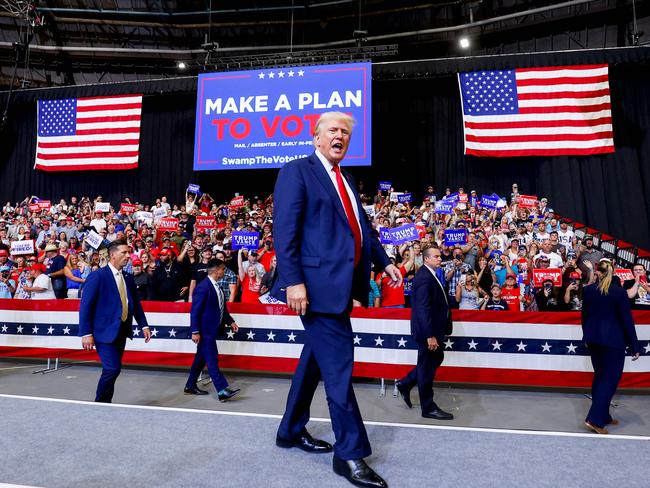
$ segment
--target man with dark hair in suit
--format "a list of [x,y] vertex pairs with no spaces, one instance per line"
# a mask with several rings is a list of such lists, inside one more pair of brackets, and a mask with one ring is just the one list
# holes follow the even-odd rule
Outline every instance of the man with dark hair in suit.
[[82,347],[88,351],[96,347],[103,367],[96,394],[95,402],[111,403],[114,392],[114,384],[121,371],[121,363],[127,337],[133,339],[132,321],[134,317],[141,327],[145,342],[149,342],[151,334],[132,275],[124,273],[122,269],[128,262],[130,256],[128,244],[122,240],[115,240],[108,247],[109,264],[90,274],[85,283],[80,305],[79,320],[79,334],[82,338]]
[[197,350],[184,391],[188,395],[208,395],[207,391],[199,389],[196,384],[199,375],[207,363],[208,371],[217,392],[218,400],[223,402],[235,396],[240,390],[234,390],[230,388],[226,379],[220,371],[218,363],[218,352],[216,340],[224,335],[224,326],[229,326],[235,334],[238,330],[238,326],[227,310],[225,297],[222,290],[217,282],[223,277],[225,269],[225,263],[218,259],[211,259],[207,264],[207,278],[203,279],[195,288],[192,299],[190,330],[192,340],[197,346]]
[[367,307],[371,264],[389,275],[394,286],[400,286],[402,279],[399,270],[390,262],[366,216],[351,176],[339,168],[349,146],[353,119],[340,111],[322,114],[316,125],[313,140],[316,151],[311,156],[290,162],[279,172],[274,194],[274,242],[276,250],[278,278],[272,287],[271,295],[287,303],[290,308],[299,314],[305,330],[305,341],[299,363],[292,381],[285,412],[277,433],[276,445],[285,448],[297,447],[308,452],[329,452],[333,447],[326,442],[312,438],[306,429],[311,401],[320,379],[324,382],[336,443],[334,447],[333,470],[357,486],[386,487],[385,481],[370,468],[363,459],[372,453],[351,383],[354,349],[350,315],[354,298]]
[[442,364],[444,357],[443,347],[444,336],[452,334],[452,321],[449,306],[445,292],[436,275],[436,270],[441,266],[441,254],[439,249],[430,247],[423,251],[424,266],[419,269],[414,278],[412,289],[412,299],[411,330],[418,347],[418,354],[417,365],[401,380],[397,382],[396,386],[406,405],[411,409],[410,391],[417,384],[420,397],[422,416],[439,420],[453,420],[453,415],[440,409],[433,399],[433,382],[437,368]]

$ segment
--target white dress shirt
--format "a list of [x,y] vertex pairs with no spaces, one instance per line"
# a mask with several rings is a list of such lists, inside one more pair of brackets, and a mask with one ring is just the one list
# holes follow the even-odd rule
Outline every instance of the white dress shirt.
[[[323,155],[318,150],[314,150],[316,155],[323,165],[323,166],[331,180],[338,195],[341,200],[341,204],[345,210],[336,178],[336,174],[333,169],[333,164]],[[354,212],[363,243],[363,234],[359,220],[359,211],[355,195],[350,187],[346,178],[341,174],[342,179],[350,200]]]

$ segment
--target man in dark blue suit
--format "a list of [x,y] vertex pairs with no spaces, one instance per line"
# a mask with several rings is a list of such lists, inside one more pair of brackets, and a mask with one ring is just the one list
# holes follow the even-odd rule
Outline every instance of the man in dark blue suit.
[[281,447],[296,447],[309,452],[329,452],[333,447],[326,442],[312,438],[306,429],[311,401],[319,381],[323,379],[336,440],[333,462],[334,471],[358,486],[386,486],[385,482],[363,460],[372,452],[351,383],[354,351],[350,314],[354,298],[367,307],[371,264],[384,271],[391,277],[394,286],[400,286],[402,277],[398,269],[390,263],[365,213],[351,177],[339,168],[349,146],[353,121],[348,115],[338,112],[322,114],[316,125],[313,140],[316,151],[309,157],[290,162],[279,172],[274,194],[274,242],[276,249],[278,277],[270,294],[281,300],[300,315],[305,331],[305,341],[299,363],[292,381],[285,412],[277,433],[276,444]]
[[209,374],[216,389],[219,401],[223,402],[231,398],[238,393],[239,389],[230,389],[227,380],[220,371],[218,361],[217,339],[224,335],[225,326],[230,326],[235,334],[238,330],[238,326],[227,310],[226,303],[223,292],[217,282],[225,275],[225,263],[218,259],[211,259],[207,264],[207,278],[201,281],[194,290],[192,297],[190,332],[192,340],[197,346],[197,350],[184,391],[187,394],[204,395],[209,392],[198,389],[196,383],[199,375],[207,363]]
[[397,388],[407,406],[411,409],[410,391],[417,383],[419,392],[422,416],[439,420],[453,420],[453,415],[440,409],[433,399],[433,382],[437,368],[442,364],[444,357],[444,350],[443,345],[444,337],[452,333],[452,320],[446,293],[437,277],[437,272],[441,264],[441,253],[439,249],[431,247],[422,251],[424,265],[416,273],[413,282],[411,300],[412,305],[411,324],[411,330],[418,348],[417,365],[401,380],[397,382]]
[[108,246],[109,261],[108,265],[90,274],[85,283],[80,305],[79,320],[79,334],[82,338],[82,347],[88,351],[96,347],[103,367],[96,393],[95,401],[108,403],[112,401],[115,382],[120,373],[123,354],[127,337],[133,339],[132,321],[134,317],[141,327],[145,342],[149,342],[151,335],[133,278],[130,274],[123,273],[122,269],[128,262],[130,256],[127,242],[117,239]]

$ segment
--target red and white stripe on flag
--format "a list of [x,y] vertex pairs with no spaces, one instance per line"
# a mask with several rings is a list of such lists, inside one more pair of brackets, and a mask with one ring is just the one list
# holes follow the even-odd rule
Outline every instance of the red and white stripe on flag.
[[614,152],[611,105],[607,65],[580,65],[576,66],[551,67],[458,73],[463,111],[465,154],[492,157],[574,155],[586,155]]
[[38,123],[35,168],[45,171],[118,170],[138,168],[139,144],[141,120],[142,96],[138,94],[74,99],[38,100]]

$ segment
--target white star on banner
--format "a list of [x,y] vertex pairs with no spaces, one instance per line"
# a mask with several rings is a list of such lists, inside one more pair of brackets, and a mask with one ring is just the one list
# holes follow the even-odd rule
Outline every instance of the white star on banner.
[[499,341],[498,340],[493,343],[492,342],[493,350],[493,351],[497,350],[501,351],[501,346],[504,344],[499,343]]
[[135,336],[139,336],[140,332],[140,330],[137,326],[134,330],[133,328],[133,335]]
[[281,72],[278,72],[278,76],[279,78],[283,78],[285,74],[283,71],[279,71]]
[[543,346],[542,344],[542,352],[550,352],[550,350],[552,346],[548,344],[547,340]]
[[644,348],[646,354],[650,353],[650,342],[648,342],[648,343]]
[[176,333],[175,329],[171,329],[169,332],[169,336],[172,337],[176,337]]
[[521,351],[526,351],[526,348],[527,344],[524,344],[523,341],[521,341],[521,339],[519,344],[517,344],[518,352]]
[[383,343],[384,341],[379,335],[375,340],[376,346],[382,346],[383,348]]
[[445,348],[446,349],[452,349],[454,342],[452,342],[448,337],[447,341],[444,342]]
[[20,324],[17,328],[17,333],[22,333],[23,329],[23,326],[21,325]]
[[51,325],[47,330],[48,335],[52,335],[54,331],[54,329]]
[[274,72],[270,72],[269,74],[268,72],[268,78],[272,78],[271,79],[275,77],[275,73]]
[[292,332],[286,337],[288,337],[288,341],[293,342],[295,342],[296,335]]
[[2,327],[2,331],[3,333],[8,331],[8,327],[7,325],[3,325]]
[[69,335],[70,331],[70,328],[66,326],[63,330],[64,335]]
[[250,330],[247,334],[247,338],[251,340],[254,340],[255,333],[251,331]]
[[151,330],[151,333],[152,337],[157,337],[158,332],[159,331],[155,328]]
[[356,336],[353,339],[354,345],[360,345],[361,341],[361,339],[358,335],[354,335]]
[[231,330],[227,332],[227,338],[229,339],[233,339],[235,334],[235,332]]
[[34,326],[32,329],[32,333],[35,334],[37,334],[39,329],[37,326]]
[[265,77],[265,73],[259,73],[258,77],[260,78],[258,79],[264,79]]
[[301,77],[304,75],[304,71],[303,70],[299,70],[298,72],[298,76]]
[[477,350],[476,346],[479,344],[472,339],[468,344],[470,350],[472,349]]
[[402,338],[404,337],[400,337],[400,339],[398,341],[398,347],[405,347],[407,341]]
[[274,341],[275,337],[275,335],[271,330],[267,335],[267,341]]
[[568,350],[567,354],[568,353],[574,353],[575,355],[575,351],[577,348],[577,346],[574,346],[571,342],[569,346],[566,346]]
[[288,73],[289,78],[290,77],[293,77],[294,75],[294,71],[290,70]]

